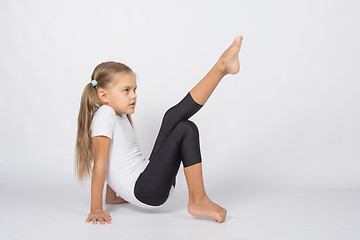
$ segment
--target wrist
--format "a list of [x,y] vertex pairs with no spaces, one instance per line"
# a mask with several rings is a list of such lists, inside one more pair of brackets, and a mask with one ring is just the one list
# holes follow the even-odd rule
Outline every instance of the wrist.
[[101,209],[102,211],[102,206],[101,208],[97,208],[91,209],[91,212]]

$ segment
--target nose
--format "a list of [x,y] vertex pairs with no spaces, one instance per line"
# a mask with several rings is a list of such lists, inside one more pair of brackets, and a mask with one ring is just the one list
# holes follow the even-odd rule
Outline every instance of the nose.
[[137,96],[138,95],[134,92],[132,99],[136,98]]

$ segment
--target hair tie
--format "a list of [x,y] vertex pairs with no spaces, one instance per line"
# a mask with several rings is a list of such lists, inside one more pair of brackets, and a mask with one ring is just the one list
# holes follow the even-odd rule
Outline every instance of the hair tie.
[[94,88],[97,84],[97,81],[95,80],[91,80],[91,82]]

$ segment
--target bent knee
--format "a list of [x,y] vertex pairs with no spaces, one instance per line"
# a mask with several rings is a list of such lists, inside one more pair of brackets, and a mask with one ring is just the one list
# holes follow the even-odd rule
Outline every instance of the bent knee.
[[195,132],[198,133],[198,128],[196,124],[190,120],[183,120],[178,123],[176,127],[179,128],[181,128],[187,131]]

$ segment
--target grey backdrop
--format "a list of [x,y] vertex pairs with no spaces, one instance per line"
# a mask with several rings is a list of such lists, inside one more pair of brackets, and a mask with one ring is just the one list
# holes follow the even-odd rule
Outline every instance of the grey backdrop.
[[[2,104],[0,132],[0,183],[5,184],[77,184],[74,172],[74,152],[79,104],[82,91],[96,65],[103,61],[120,61],[130,66],[138,76],[138,101],[133,118],[137,137],[144,156],[148,158],[157,135],[164,112],[183,98],[188,91],[205,75],[237,35],[244,35],[240,58],[240,73],[224,78],[201,111],[191,118],[199,127],[205,185],[209,187],[219,181],[241,187],[360,188],[360,91],[359,54],[360,30],[359,4],[354,1],[308,1],[30,1],[0,1],[0,69],[1,89],[0,100]],[[185,183],[182,171],[180,182]]]

